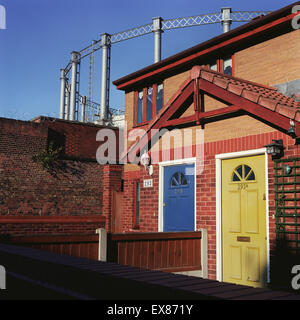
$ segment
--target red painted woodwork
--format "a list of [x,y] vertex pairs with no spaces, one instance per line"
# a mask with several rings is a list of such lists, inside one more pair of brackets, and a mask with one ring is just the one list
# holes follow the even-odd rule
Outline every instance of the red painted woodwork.
[[40,236],[15,236],[9,237],[8,242],[15,245],[24,246],[67,255],[96,260],[98,260],[99,236],[95,234],[87,234],[85,235],[62,235]]
[[[130,163],[149,143],[153,137],[150,131],[175,126],[192,126],[202,124],[209,122],[216,121],[223,117],[232,117],[237,115],[240,110],[247,114],[264,122],[275,129],[280,130],[286,133],[291,126],[290,119],[295,121],[296,136],[300,136],[300,124],[297,120],[298,111],[300,107],[300,103],[291,98],[285,96],[273,88],[227,75],[198,66],[191,68],[190,76],[182,85],[158,115],[151,121],[147,127],[146,132],[137,143],[132,146],[128,153]],[[228,105],[228,107],[218,109],[205,112],[203,95],[206,94]],[[192,101],[194,102],[194,115],[180,119],[180,117]]]
[[132,146],[127,155],[130,162],[134,162],[134,157],[138,155],[141,149],[147,145],[151,138],[151,134],[150,130],[161,129],[165,121],[171,118],[174,113],[193,95],[194,89],[194,85],[190,78],[188,82],[184,82],[184,88],[180,89],[175,96],[174,96],[170,105],[166,105],[155,119],[152,120],[148,125],[146,134],[135,144]]
[[[239,106],[243,110],[250,113],[250,115],[255,116],[267,123],[272,127],[276,126],[280,129],[284,130],[287,132],[290,127],[290,120],[289,118],[262,106],[247,99],[231,92],[216,85],[206,80],[202,79],[200,81],[200,89],[212,96],[216,98],[232,105]],[[300,134],[300,127],[298,122],[295,123],[296,127],[296,132]]]
[[201,232],[168,232],[166,233],[138,233],[116,234],[112,234],[112,240],[117,243],[118,257],[118,263],[121,264],[156,270],[160,270],[169,272],[184,271],[201,270]]
[[212,121],[217,118],[221,116],[226,114],[228,115],[236,113],[242,109],[241,107],[237,106],[229,106],[227,107],[218,109],[205,112],[200,112],[191,116],[189,116],[182,118],[177,119],[169,120],[164,123],[164,127],[170,127],[182,125],[188,126],[197,125],[197,121],[203,120]]
[[105,217],[100,215],[96,216],[95,215],[93,216],[54,216],[44,217],[46,216],[37,217],[27,216],[29,217],[21,216],[13,216],[1,217],[0,221],[0,225],[3,224],[40,224],[63,223],[92,223],[90,222],[99,223],[104,223],[105,225],[106,219]]

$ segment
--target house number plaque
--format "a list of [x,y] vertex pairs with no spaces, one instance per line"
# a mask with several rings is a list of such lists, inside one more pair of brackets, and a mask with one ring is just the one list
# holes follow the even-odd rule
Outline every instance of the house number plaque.
[[153,179],[147,179],[143,181],[143,187],[146,188],[152,188],[153,186]]

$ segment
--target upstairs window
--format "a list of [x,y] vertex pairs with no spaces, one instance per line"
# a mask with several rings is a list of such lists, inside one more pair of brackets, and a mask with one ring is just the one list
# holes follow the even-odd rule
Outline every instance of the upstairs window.
[[163,84],[159,83],[142,89],[142,90],[136,92],[135,105],[136,105],[135,110],[135,124],[137,125],[144,124],[151,120],[156,116],[163,106]]
[[156,87],[156,114],[158,114],[158,113],[161,109],[163,105],[163,84],[158,84]]
[[210,67],[210,69],[214,71],[218,71],[218,65],[216,62],[215,64],[211,64]]
[[137,123],[141,123],[143,120],[143,91],[139,91],[141,92],[138,92],[137,97]]
[[226,74],[232,76],[233,74],[233,56],[229,56],[221,59],[217,59],[207,66],[212,70]]
[[148,89],[147,87],[147,95],[146,110],[147,108],[146,115],[146,121],[148,121],[152,119],[153,105],[153,87],[149,87]]
[[225,74],[229,75],[233,75],[232,72],[232,58],[230,57],[231,58],[224,59],[222,65],[222,72]]

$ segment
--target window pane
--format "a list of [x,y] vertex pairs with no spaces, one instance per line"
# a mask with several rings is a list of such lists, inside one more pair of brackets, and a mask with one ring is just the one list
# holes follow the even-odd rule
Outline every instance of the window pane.
[[152,115],[153,99],[153,91],[152,87],[149,87],[147,90],[147,100],[146,119],[147,121],[152,119]]
[[243,168],[241,164],[236,170],[240,177],[243,178]]
[[249,166],[245,165],[244,166],[244,172],[245,170],[244,177],[242,178],[246,178],[251,170],[252,170]]
[[210,69],[216,71],[217,71],[217,64],[212,64],[211,66],[210,64]]
[[174,187],[187,186],[188,183],[186,178],[184,174],[180,172],[177,172],[172,176],[171,181],[171,187]]
[[157,85],[156,100],[156,112],[158,115],[158,113],[161,109],[163,105],[163,84],[159,84]]
[[228,59],[224,59],[223,64],[223,73],[227,74],[228,75],[232,75],[232,59],[230,58]]
[[138,92],[137,103],[137,123],[142,123],[143,121],[143,91],[139,91],[141,92]]
[[235,172],[233,175],[232,181],[240,181],[240,179]]

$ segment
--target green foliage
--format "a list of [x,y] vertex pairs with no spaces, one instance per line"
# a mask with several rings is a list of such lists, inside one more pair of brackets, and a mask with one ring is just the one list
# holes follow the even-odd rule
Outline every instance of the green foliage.
[[46,169],[53,169],[53,168],[58,161],[59,160],[62,149],[61,147],[55,147],[53,142],[50,142],[47,150],[45,150],[33,156],[33,161],[38,162],[40,162],[41,166]]

